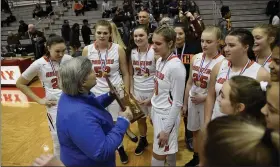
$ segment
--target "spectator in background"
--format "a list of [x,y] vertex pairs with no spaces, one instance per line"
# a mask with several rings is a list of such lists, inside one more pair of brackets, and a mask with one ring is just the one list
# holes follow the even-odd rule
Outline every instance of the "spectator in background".
[[8,45],[16,45],[20,44],[19,39],[17,35],[12,33],[11,31],[8,31],[8,35],[7,40]]
[[104,0],[102,3],[102,18],[109,18],[111,13],[111,6],[108,0]]
[[42,8],[40,4],[37,3],[33,11],[33,19],[35,19],[35,16],[39,18],[40,19],[44,14],[43,8]]
[[[35,26],[36,25],[30,24],[28,26],[28,30],[29,31],[25,32],[25,37],[28,39],[30,39],[34,41],[38,41],[38,40],[44,43],[45,41],[46,43],[46,38],[45,38],[43,33],[42,32],[37,30]],[[36,39],[39,38],[41,39]]]
[[169,4],[169,14],[172,18],[173,17],[179,14],[178,5],[177,1],[176,0],[172,0]]
[[52,2],[50,1],[52,0],[45,0],[45,4],[48,5],[49,4],[50,6]]
[[68,20],[64,20],[64,22],[61,29],[61,34],[63,38],[65,41],[65,43],[67,47],[68,55],[69,53],[69,47],[70,41],[71,29],[69,23],[69,21]]
[[8,44],[7,49],[9,52],[13,52],[16,53],[19,43],[20,45],[19,38],[16,34],[14,34],[10,31],[8,31],[7,44]]
[[129,4],[128,0],[124,0],[123,5],[123,10],[126,16],[127,14],[129,16],[130,15],[131,7]]
[[96,0],[88,0],[89,7],[94,9],[97,10],[98,8],[98,6]]
[[46,17],[54,15],[53,11],[53,7],[51,3],[46,3],[46,10],[45,14],[46,12]]
[[155,31],[156,27],[157,26],[151,25],[150,20],[150,13],[148,11],[144,10],[142,12],[141,10],[138,14],[138,19],[139,19],[138,21],[140,25],[146,25],[148,27],[148,31],[150,32],[149,36],[151,36],[151,32],[152,33]]
[[40,30],[39,32],[33,24],[29,24],[28,26],[28,30],[25,34],[25,36],[27,39],[31,39],[33,49],[34,49],[35,58],[38,59],[44,55],[45,53],[45,47],[44,43],[46,42],[46,39],[44,35]]
[[84,6],[77,0],[75,0],[73,7],[73,9],[77,17],[80,13],[81,14],[84,16],[84,8],[83,10]]
[[18,29],[18,33],[19,37],[20,37],[24,36],[25,32],[29,31],[28,30],[28,25],[22,20],[19,21],[20,24]]
[[224,39],[226,35],[232,30],[232,26],[230,20],[231,16],[231,12],[228,6],[222,6],[221,9],[221,13],[222,17],[219,22],[219,26],[222,31],[223,37]]
[[70,38],[70,42],[71,54],[73,57],[75,57],[77,56],[73,56],[78,51],[81,46],[81,44],[79,38],[80,33],[79,30],[79,25],[80,24],[76,23],[72,26]]
[[187,1],[186,6],[186,11],[188,11],[192,13],[192,14],[197,13],[200,15],[199,7],[197,5],[194,1]]
[[88,20],[84,19],[83,21],[83,25],[81,31],[83,40],[85,45],[89,45],[90,43],[90,36],[92,33],[90,28],[89,27]]
[[137,13],[139,12],[142,5],[142,0],[135,0],[135,9]]

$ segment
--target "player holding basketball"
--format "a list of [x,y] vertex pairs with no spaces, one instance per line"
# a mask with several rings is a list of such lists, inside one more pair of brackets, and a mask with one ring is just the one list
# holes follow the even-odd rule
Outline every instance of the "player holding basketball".
[[[83,51],[83,56],[87,56],[91,61],[93,65],[93,68],[96,74],[97,82],[96,86],[92,88],[92,92],[97,96],[98,96],[110,91],[110,89],[105,78],[106,75],[115,87],[120,91],[120,95],[123,96],[122,89],[122,85],[124,84],[126,91],[129,92],[129,75],[128,68],[125,51],[122,47],[115,43],[109,42],[112,32],[112,28],[110,22],[104,20],[100,20],[95,24],[96,30],[95,35],[97,40],[92,44],[85,47]],[[119,105],[116,100],[109,105],[107,109],[111,114],[115,122],[117,120],[118,114],[121,110]],[[128,162],[128,157],[124,149],[123,144],[118,149],[121,160],[124,164]],[[121,77],[120,72],[122,73],[123,78]]]
[[[48,50],[46,55],[35,61],[25,70],[17,81],[16,85],[23,93],[29,97],[34,101],[42,105],[47,105],[47,112],[48,122],[51,134],[53,140],[54,150],[54,155],[60,160],[60,147],[57,135],[56,126],[57,106],[57,102],[62,92],[58,87],[58,80],[57,75],[60,64],[72,58],[71,56],[65,54],[66,47],[65,42],[62,37],[55,35],[48,38],[46,45]],[[46,96],[44,99],[39,98],[28,86],[29,82],[36,76],[38,76],[45,90]]]
[[252,49],[254,44],[254,38],[250,31],[243,29],[234,30],[227,35],[225,41],[226,45],[224,49],[226,59],[219,63],[215,65],[212,71],[209,84],[208,93],[205,104],[205,126],[210,122],[210,120],[223,115],[220,111],[218,102],[217,98],[219,95],[222,88],[224,82],[229,79],[233,76],[239,75],[246,76],[253,78],[259,81],[269,81],[269,73],[262,67],[258,63],[254,62],[255,55]]
[[151,161],[152,166],[164,166],[165,160],[169,166],[176,166],[176,152],[178,152],[178,134],[180,119],[180,111],[183,105],[184,87],[186,72],[185,68],[180,59],[173,52],[175,47],[176,37],[176,33],[173,28],[165,26],[158,28],[154,33],[152,38],[155,54],[161,56],[157,61],[156,66],[155,87],[154,94],[151,100],[152,106],[151,117],[154,129],[153,151],[152,162]]
[[190,73],[185,91],[184,105],[183,108],[184,115],[188,114],[188,122],[187,129],[193,132],[193,140],[194,152],[193,159],[184,166],[195,166],[199,164],[198,149],[199,145],[198,134],[204,123],[204,103],[207,95],[208,87],[210,76],[212,69],[216,64],[224,59],[224,56],[220,54],[218,49],[220,40],[222,36],[221,30],[217,27],[211,26],[213,27],[207,27],[203,32],[201,38],[201,46],[203,50],[203,53],[195,54],[191,61],[190,68]]
[[148,42],[148,37],[149,33],[147,27],[143,25],[139,25],[139,26],[135,28],[133,34],[134,42],[135,46],[132,46],[132,48],[129,65],[131,86],[130,91],[135,98],[141,106],[142,111],[144,111],[146,116],[141,119],[138,120],[138,127],[140,135],[140,139],[137,147],[135,150],[135,155],[141,155],[146,147],[149,145],[146,138],[147,130],[146,115],[147,116],[150,116],[151,106],[150,102],[153,95],[155,70],[156,69],[155,64],[156,58],[155,60],[154,50]]

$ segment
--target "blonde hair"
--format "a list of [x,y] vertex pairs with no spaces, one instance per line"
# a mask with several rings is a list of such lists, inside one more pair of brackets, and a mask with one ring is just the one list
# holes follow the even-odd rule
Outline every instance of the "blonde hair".
[[275,132],[271,132],[271,130],[267,129],[259,123],[249,118],[251,117],[229,115],[229,116],[218,117],[209,123],[207,129],[207,133],[204,148],[204,155],[205,161],[204,165],[209,167],[214,166],[279,166],[279,162],[278,158],[279,152],[279,133]]
[[112,42],[118,44],[124,49],[126,49],[126,47],[121,37],[116,25],[114,24],[116,23],[110,22],[112,28],[112,32],[111,39],[112,37]]
[[267,38],[274,38],[273,42],[271,44],[271,48],[275,47],[274,46],[274,43],[277,36],[277,26],[272,25],[268,24],[260,24],[256,26],[252,29],[254,30],[255,29],[262,29],[264,33],[269,37]]
[[159,26],[165,26],[163,25],[171,26],[172,25],[172,21],[169,17],[165,17],[161,19],[159,23]]
[[222,32],[220,28],[216,26],[206,26],[206,27],[203,32],[205,32],[214,33],[216,36],[217,40],[221,40],[222,38]]
[[169,43],[171,41],[173,42],[172,47],[168,49],[173,49],[175,48],[176,36],[176,31],[175,33],[174,28],[166,25],[164,25],[158,28],[154,31],[154,34],[158,34],[163,36],[166,43]]

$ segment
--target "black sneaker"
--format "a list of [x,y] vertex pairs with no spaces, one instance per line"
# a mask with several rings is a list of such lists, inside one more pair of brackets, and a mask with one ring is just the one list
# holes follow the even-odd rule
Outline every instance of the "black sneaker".
[[186,137],[185,141],[187,149],[192,152],[194,151],[193,148],[193,138],[189,138],[188,140]]
[[123,146],[121,146],[118,150],[121,162],[124,164],[127,164],[128,162],[128,157],[125,151]]
[[196,154],[196,156],[194,155],[192,160],[191,160],[187,163],[186,163],[184,167],[194,167],[198,165],[199,165],[199,158]]
[[143,153],[145,149],[146,146],[147,148],[148,144],[146,137],[140,137],[140,138],[137,148],[135,150],[135,155],[139,156],[139,155],[143,154]]

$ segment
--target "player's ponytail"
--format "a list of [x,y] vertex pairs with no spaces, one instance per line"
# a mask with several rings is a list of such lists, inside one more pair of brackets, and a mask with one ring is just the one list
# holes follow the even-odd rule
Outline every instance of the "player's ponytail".
[[208,167],[219,166],[279,166],[279,132],[273,132],[249,117],[245,117],[240,115],[230,115],[228,116],[218,117],[209,123],[207,127],[206,134],[206,138],[204,150],[204,160],[203,165]]

